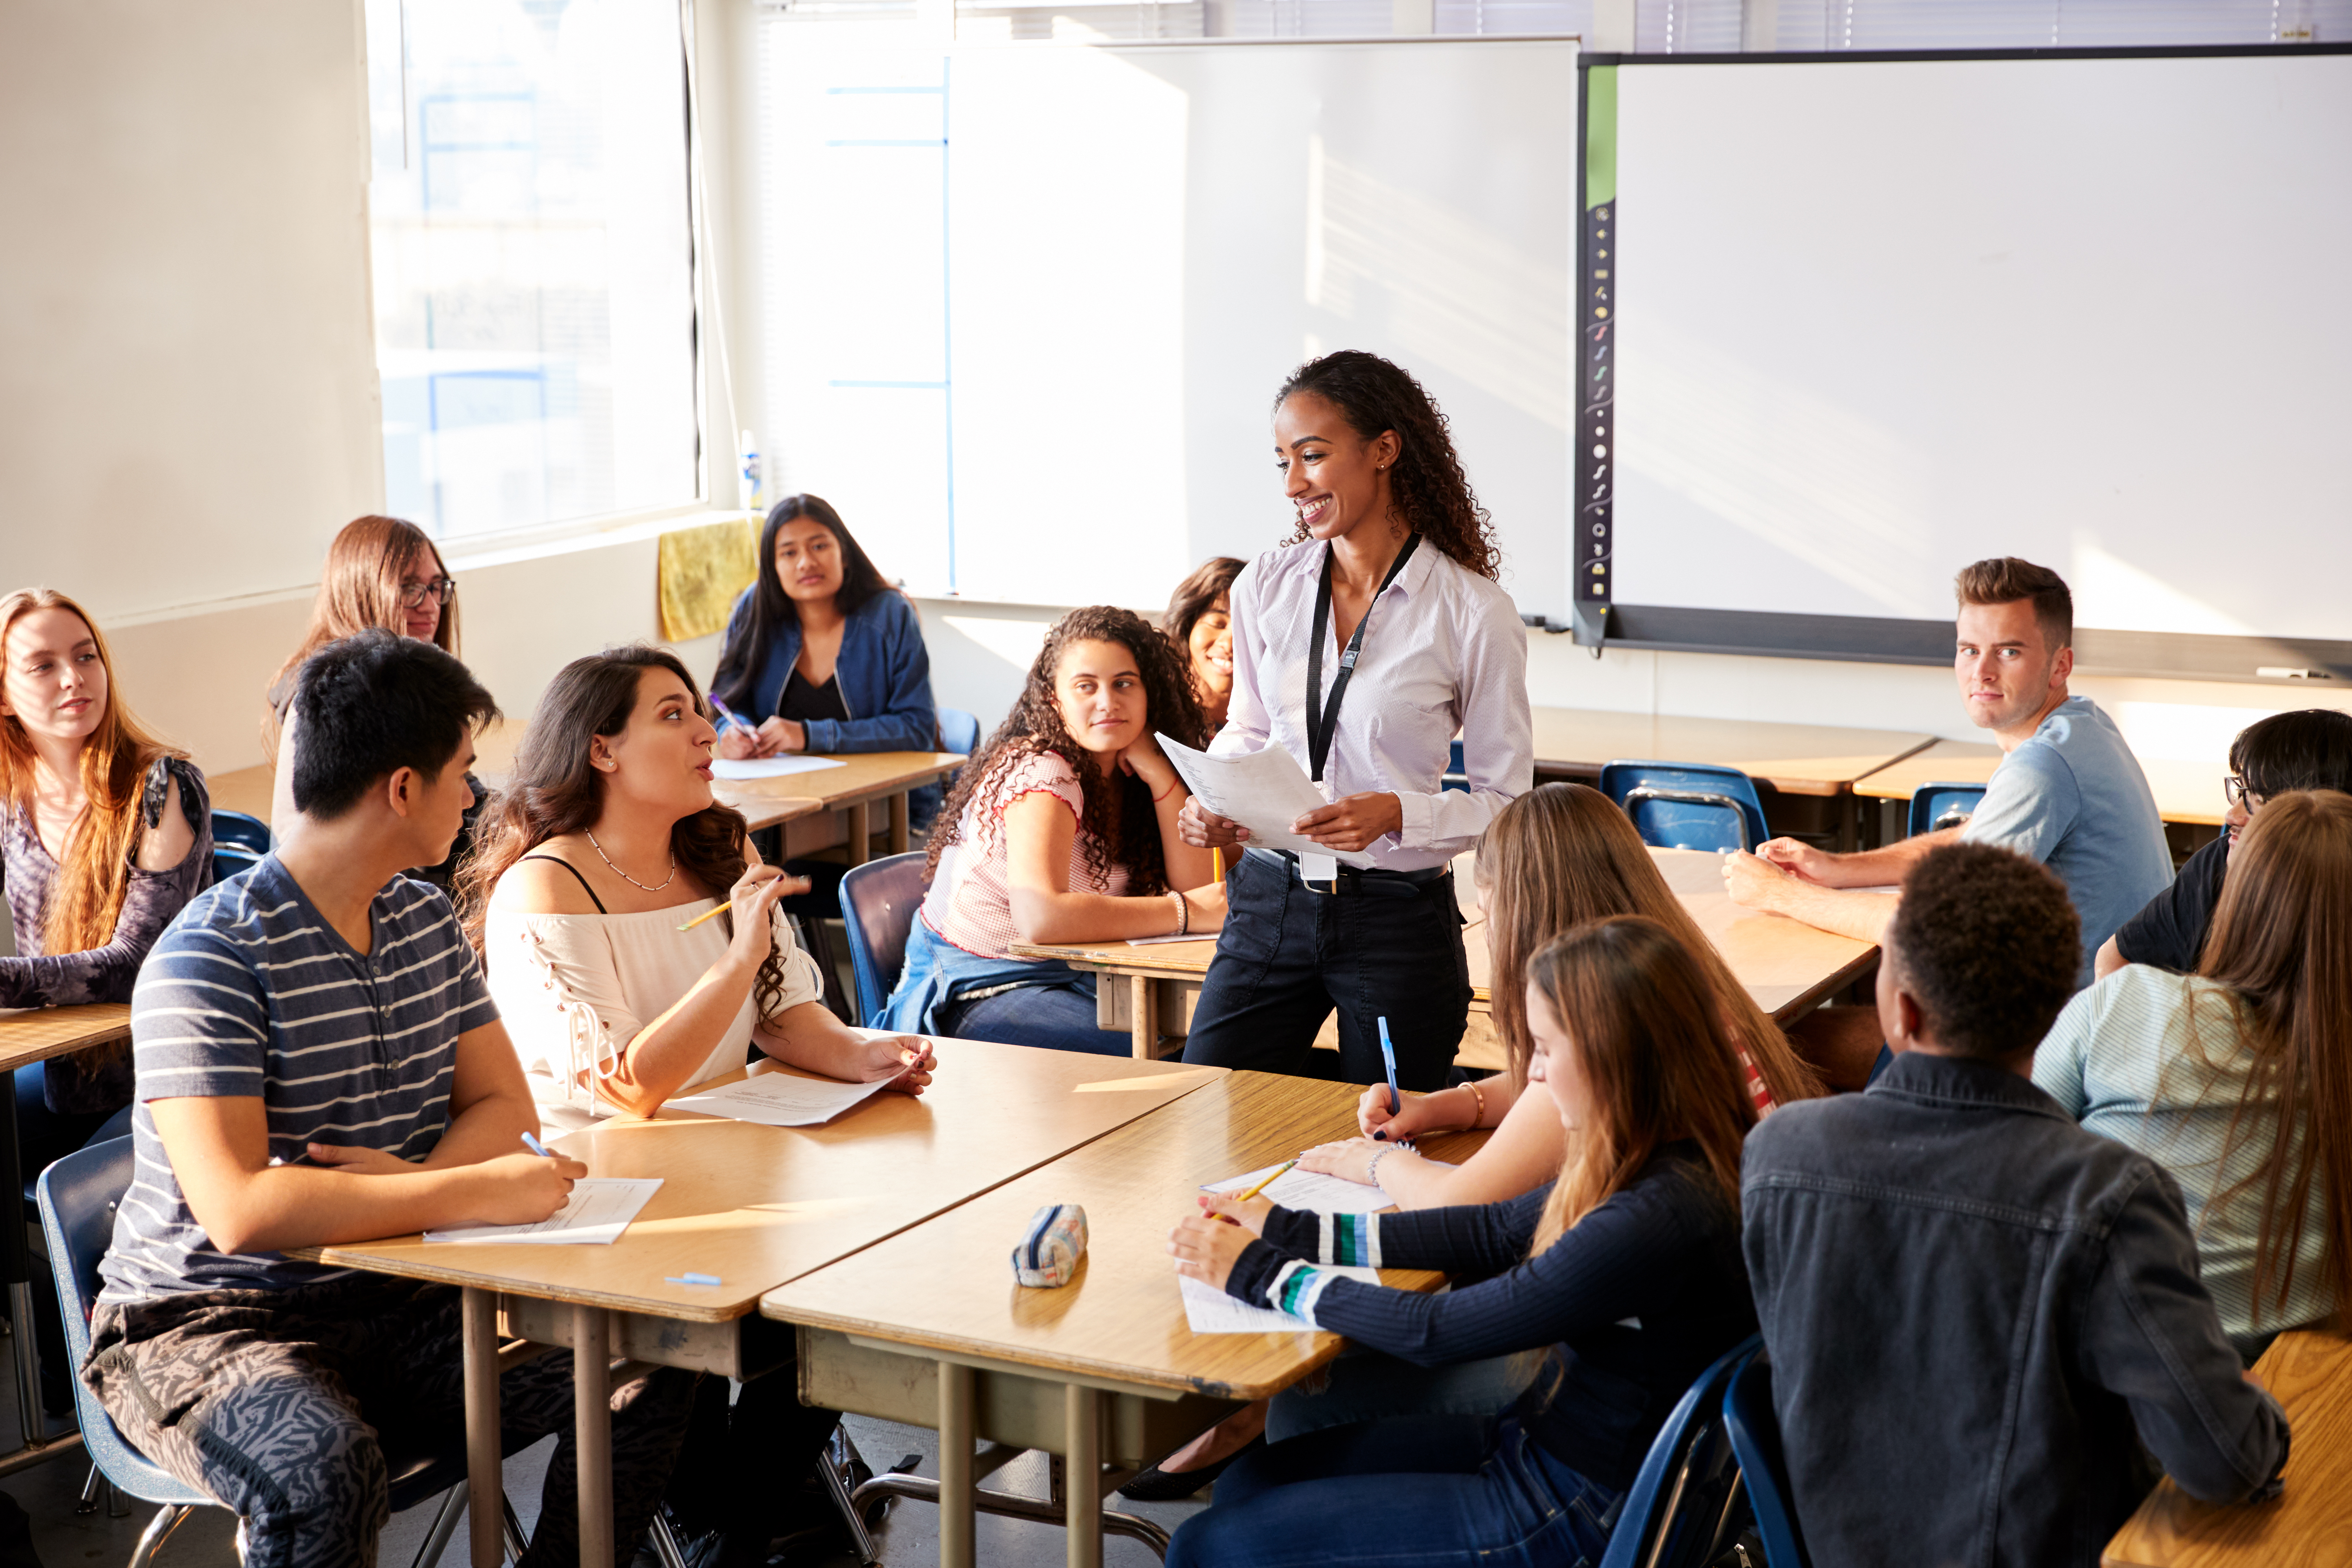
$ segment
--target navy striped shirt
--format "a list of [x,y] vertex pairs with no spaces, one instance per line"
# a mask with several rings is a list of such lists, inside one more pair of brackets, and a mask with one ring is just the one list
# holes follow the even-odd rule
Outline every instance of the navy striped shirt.
[[371,953],[362,956],[322,917],[275,855],[193,900],[148,954],[131,999],[138,1103],[132,1121],[136,1170],[117,1215],[111,1247],[101,1263],[101,1301],[121,1302],[193,1291],[287,1288],[349,1273],[271,1254],[235,1255],[215,1251],[188,1208],[154,1126],[148,1100],[186,1097],[257,1097],[265,1100],[271,1160],[299,1163],[309,1142],[374,1148],[413,1160],[425,1158],[445,1131],[459,1035],[498,1018],[478,965],[441,889],[397,876],[373,899]]

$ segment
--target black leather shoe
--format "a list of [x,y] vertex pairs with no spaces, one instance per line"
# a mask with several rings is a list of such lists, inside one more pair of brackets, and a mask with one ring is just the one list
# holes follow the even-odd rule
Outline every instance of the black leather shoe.
[[1166,1472],[1155,1466],[1146,1469],[1118,1489],[1119,1495],[1132,1501],[1153,1502],[1181,1500],[1194,1496],[1242,1457],[1265,1446],[1262,1435],[1221,1459],[1201,1468],[1178,1472]]

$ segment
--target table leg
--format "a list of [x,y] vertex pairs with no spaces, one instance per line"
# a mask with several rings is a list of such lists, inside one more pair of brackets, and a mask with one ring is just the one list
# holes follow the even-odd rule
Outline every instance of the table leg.
[[1076,1384],[1065,1384],[1066,1509],[1066,1560],[1069,1568],[1101,1568],[1103,1549],[1100,1489],[1101,1472],[1100,1397],[1095,1389]]
[[860,801],[846,807],[849,842],[847,847],[848,864],[855,866],[866,863],[869,857],[870,835],[870,815],[868,803]]
[[612,1491],[609,1319],[605,1309],[577,1304],[572,1309],[573,1366],[579,1523],[578,1561],[585,1568],[602,1568],[614,1562],[614,1519]]
[[889,849],[893,855],[904,854],[909,850],[911,835],[909,797],[907,792],[901,791],[889,796],[887,805]]
[[497,1299],[494,1292],[467,1286],[461,1296],[461,1334],[467,1463],[469,1552],[473,1568],[499,1568],[504,1561],[501,1536],[503,1507]]
[[45,1423],[39,1404],[36,1324],[30,1284],[31,1264],[22,1198],[23,1174],[14,1102],[0,1110],[0,1278],[7,1286],[12,1327],[16,1402],[24,1444],[29,1447],[44,1441]]
[[1128,979],[1130,989],[1131,1056],[1136,1058],[1149,1060],[1155,1057],[1158,1035],[1155,984],[1151,978],[1142,975],[1129,975]]
[[976,1556],[975,1479],[973,1474],[974,1426],[973,1371],[968,1366],[941,1362],[939,1365],[940,1479],[939,1498],[940,1560],[941,1568],[974,1568]]

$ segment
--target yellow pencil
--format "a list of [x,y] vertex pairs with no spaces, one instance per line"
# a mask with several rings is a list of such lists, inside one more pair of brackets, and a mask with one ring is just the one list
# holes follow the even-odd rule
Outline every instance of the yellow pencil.
[[715,908],[677,928],[681,932],[692,930],[726,912],[731,906],[727,902],[722,902]]
[[1294,1158],[1280,1166],[1246,1191],[1238,1194],[1233,1201],[1244,1202],[1255,1197],[1266,1187],[1297,1164],[1297,1159]]
[[1225,879],[1225,870],[1221,847],[1213,847],[1213,879],[1222,883]]

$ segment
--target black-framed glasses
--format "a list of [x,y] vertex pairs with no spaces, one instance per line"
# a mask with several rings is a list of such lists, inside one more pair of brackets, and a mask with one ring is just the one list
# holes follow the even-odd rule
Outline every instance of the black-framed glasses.
[[2231,806],[2258,804],[2262,797],[2251,789],[2246,780],[2242,775],[2225,775],[2222,782],[2225,802]]
[[457,585],[451,577],[442,575],[425,582],[404,582],[400,588],[400,601],[404,607],[412,608],[421,607],[428,597],[442,605],[447,604],[454,596]]

